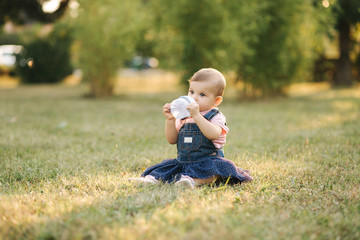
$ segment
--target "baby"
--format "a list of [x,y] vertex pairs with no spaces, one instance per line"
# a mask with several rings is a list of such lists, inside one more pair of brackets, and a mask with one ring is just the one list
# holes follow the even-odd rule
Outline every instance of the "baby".
[[170,103],[165,104],[163,108],[163,113],[166,119],[165,128],[165,134],[167,141],[171,144],[177,144],[177,157],[173,159],[167,159],[156,165],[148,167],[138,180],[142,182],[151,183],[159,183],[160,181],[168,183],[174,182],[177,185],[184,185],[192,188],[197,185],[202,185],[217,182],[226,182],[233,184],[252,181],[253,178],[249,175],[247,170],[244,170],[238,167],[231,161],[224,157],[223,147],[226,141],[226,136],[229,130],[226,124],[225,116],[219,111],[218,106],[222,103],[226,82],[224,76],[218,71],[212,68],[203,68],[195,73],[189,81],[189,88],[188,95],[196,101],[189,104],[187,108],[191,117],[179,120],[175,118],[170,111]]

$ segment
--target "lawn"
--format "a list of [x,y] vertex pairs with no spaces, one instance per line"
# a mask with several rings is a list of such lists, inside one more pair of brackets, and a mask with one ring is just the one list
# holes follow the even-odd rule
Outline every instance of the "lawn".
[[252,183],[233,186],[210,186],[187,189],[166,184],[146,186],[128,180],[140,175],[144,169],[166,158],[175,157],[176,147],[167,143],[164,134],[164,119],[161,106],[183,93],[132,94],[97,100],[81,97],[86,92],[83,85],[73,87],[44,85],[40,86],[21,86],[11,89],[0,89],[0,239],[360,239],[360,201],[359,197],[360,181],[360,89],[339,90],[323,89],[279,99],[239,102],[229,94],[220,108],[226,116],[230,130],[225,149],[226,156],[242,168],[249,169],[255,179]]

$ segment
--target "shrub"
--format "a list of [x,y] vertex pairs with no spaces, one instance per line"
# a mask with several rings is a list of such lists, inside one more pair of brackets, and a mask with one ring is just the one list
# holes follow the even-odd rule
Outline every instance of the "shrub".
[[269,18],[259,33],[258,38],[259,40],[248,46],[254,51],[254,54],[246,57],[244,60],[244,70],[242,72],[245,84],[251,84],[252,88],[261,91],[262,96],[269,96],[282,94],[285,87],[296,81],[306,81],[310,76],[315,55],[317,24],[317,20],[314,16],[316,12],[311,2],[307,1],[300,5],[296,0],[281,1],[278,0],[269,2],[267,9],[264,9],[263,15]]
[[74,20],[75,28],[75,35],[78,45],[78,63],[79,67],[82,71],[84,80],[90,82],[91,91],[89,96],[96,97],[102,97],[111,96],[114,90],[116,74],[118,69],[124,66],[124,62],[132,57],[136,52],[136,44],[143,29],[142,25],[148,21],[144,17],[143,11],[145,7],[142,2],[129,0],[124,1],[110,0],[93,1],[89,5],[87,0],[78,1],[80,5],[79,12],[79,16]]
[[72,39],[69,29],[62,25],[56,25],[51,33],[44,38],[38,37],[34,40],[24,44],[24,51],[18,56],[17,67],[17,72],[24,83],[55,83],[61,81],[66,76],[72,73],[73,69],[70,58],[70,51]]

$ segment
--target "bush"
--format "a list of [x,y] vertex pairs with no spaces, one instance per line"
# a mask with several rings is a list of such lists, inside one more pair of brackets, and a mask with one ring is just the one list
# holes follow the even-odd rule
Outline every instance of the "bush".
[[84,81],[89,81],[91,90],[89,96],[96,97],[104,97],[112,95],[114,90],[116,74],[118,69],[124,66],[124,62],[132,57],[136,52],[136,45],[144,28],[143,25],[148,22],[143,13],[145,5],[140,1],[125,0],[127,1],[110,0],[92,1],[90,5],[87,0],[79,1],[80,6],[79,11],[79,16],[74,20],[75,28],[75,35],[78,45],[78,63],[79,67],[82,71]]
[[20,44],[20,40],[18,34],[14,34],[0,33],[0,45],[18,45]]
[[315,50],[317,33],[317,20],[314,16],[316,12],[310,1],[300,4],[295,0],[289,0],[285,1],[277,0],[269,2],[262,15],[269,18],[264,25],[259,33],[258,38],[260,41],[255,42],[249,46],[254,52],[254,54],[246,57],[244,60],[244,69],[242,73],[245,84],[250,84],[253,89],[260,90],[263,96],[269,96],[282,94],[285,87],[296,81],[305,81],[311,77],[313,61],[316,56]]
[[18,57],[16,70],[24,83],[55,83],[61,81],[66,76],[72,73],[73,69],[70,58],[70,51],[72,39],[69,29],[62,25],[56,25],[51,33],[47,37],[43,38],[38,37],[33,41],[24,44],[24,50]]

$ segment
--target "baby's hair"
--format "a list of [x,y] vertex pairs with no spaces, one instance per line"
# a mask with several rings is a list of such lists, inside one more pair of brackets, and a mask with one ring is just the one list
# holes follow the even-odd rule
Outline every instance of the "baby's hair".
[[190,78],[189,82],[198,82],[210,80],[214,80],[217,82],[216,85],[217,91],[215,91],[217,97],[218,96],[223,96],[225,89],[226,85],[226,81],[225,78],[222,73],[217,70],[213,68],[203,68],[198,71],[194,73],[192,77]]

